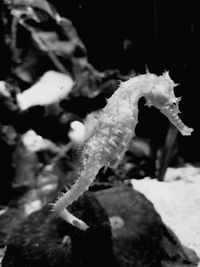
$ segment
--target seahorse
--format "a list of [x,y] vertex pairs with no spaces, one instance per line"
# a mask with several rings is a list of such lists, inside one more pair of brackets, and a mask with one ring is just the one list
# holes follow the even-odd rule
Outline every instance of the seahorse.
[[178,104],[181,98],[177,98],[174,93],[174,87],[178,85],[170,78],[168,71],[159,76],[148,72],[148,73],[133,77],[124,82],[121,82],[119,87],[107,101],[105,106],[98,114],[95,118],[95,125],[91,128],[83,147],[81,158],[81,166],[77,180],[70,190],[66,191],[53,205],[53,210],[62,218],[69,223],[85,231],[89,226],[84,222],[77,218],[65,208],[70,205],[82,195],[87,190],[94,180],[99,171],[103,167],[113,167],[119,164],[128,148],[129,143],[133,136],[135,136],[135,128],[138,121],[138,101],[141,97],[145,98],[147,106],[154,106],[169,119],[170,122],[180,131],[182,135],[191,135],[193,129],[186,126],[181,120],[178,115],[179,111]]

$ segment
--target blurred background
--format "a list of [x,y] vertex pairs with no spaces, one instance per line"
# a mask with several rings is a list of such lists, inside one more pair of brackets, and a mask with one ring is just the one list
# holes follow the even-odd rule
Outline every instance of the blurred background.
[[[199,138],[200,128],[198,120],[198,114],[200,114],[198,93],[199,89],[200,65],[200,9],[198,1],[192,1],[183,3],[182,1],[159,1],[155,0],[145,1],[132,1],[127,0],[123,1],[67,1],[66,6],[62,6],[63,2],[58,3],[51,1],[57,8],[62,15],[66,16],[72,20],[76,28],[88,51],[88,59],[98,70],[113,69],[119,69],[123,74],[127,74],[133,70],[140,74],[145,73],[146,65],[152,73],[160,74],[166,70],[169,70],[170,75],[175,82],[180,83],[180,86],[175,89],[176,94],[183,97],[180,103],[180,108],[183,113],[183,119],[186,124],[194,128],[194,131],[191,137],[185,138],[179,135],[179,151],[186,161],[199,161]],[[147,136],[159,140],[166,128],[166,122],[159,113],[153,110],[150,111],[141,107],[142,111],[142,118],[137,128],[139,136]]]
[[[160,74],[166,70],[169,70],[170,75],[174,81],[180,84],[175,90],[176,95],[184,97],[180,103],[180,109],[183,113],[183,119],[186,125],[195,128],[191,137],[184,138],[178,134],[179,152],[182,157],[187,161],[197,162],[199,159],[198,137],[200,132],[198,119],[199,109],[199,100],[198,93],[199,89],[200,55],[199,45],[200,39],[200,10],[198,1],[192,1],[184,3],[180,1],[131,1],[126,0],[122,2],[110,1],[79,1],[75,0],[63,1],[54,1],[50,1],[57,10],[60,15],[71,20],[79,36],[86,48],[88,60],[98,71],[102,71],[115,69],[119,70],[121,74],[126,75],[132,72],[139,74],[145,73],[147,67],[151,73]],[[153,109],[149,110],[144,107],[142,102],[140,114],[142,118],[137,127],[137,135],[163,142],[168,124],[167,120],[160,114]],[[8,48],[5,44],[5,36],[1,34],[0,39],[1,69],[0,78],[4,79],[10,71],[11,62]],[[4,32],[2,22],[0,30]]]

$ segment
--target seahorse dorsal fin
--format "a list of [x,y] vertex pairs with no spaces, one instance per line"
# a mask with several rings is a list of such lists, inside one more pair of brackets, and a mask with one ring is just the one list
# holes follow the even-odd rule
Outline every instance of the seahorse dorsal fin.
[[89,138],[91,137],[97,127],[98,127],[99,123],[99,119],[100,111],[95,111],[87,115],[85,121],[84,120],[85,131],[84,142]]

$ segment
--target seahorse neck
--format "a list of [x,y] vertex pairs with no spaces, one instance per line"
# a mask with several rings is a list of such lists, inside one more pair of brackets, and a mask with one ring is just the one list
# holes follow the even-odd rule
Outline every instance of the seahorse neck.
[[122,84],[122,90],[131,92],[129,93],[134,96],[135,101],[137,101],[142,97],[149,93],[153,89],[151,88],[155,85],[155,81],[157,78],[157,76],[153,74],[149,73],[147,74],[141,75],[134,77],[123,83]]
[[133,113],[137,111],[138,100],[142,97],[146,95],[151,91],[153,86],[155,83],[155,79],[156,75],[152,74],[144,74],[146,75],[142,75],[134,77],[125,82],[121,83],[119,88],[115,92],[108,101],[106,108],[103,110],[109,110],[109,112],[113,109],[114,111],[114,107],[117,107],[123,110],[125,106],[126,107],[131,109]]

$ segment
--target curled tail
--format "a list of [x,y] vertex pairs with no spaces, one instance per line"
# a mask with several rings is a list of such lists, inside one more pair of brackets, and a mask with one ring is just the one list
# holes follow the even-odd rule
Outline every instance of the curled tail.
[[90,166],[85,167],[80,173],[78,178],[75,184],[67,192],[62,194],[54,204],[52,204],[53,208],[53,212],[54,211],[62,218],[69,223],[77,227],[82,230],[86,230],[89,226],[81,220],[76,217],[66,210],[66,208],[79,198],[84,192],[88,190],[89,186],[91,185],[95,178],[100,168],[97,165],[95,169],[95,164],[90,164]]

